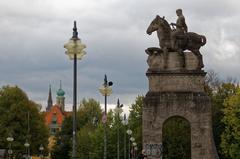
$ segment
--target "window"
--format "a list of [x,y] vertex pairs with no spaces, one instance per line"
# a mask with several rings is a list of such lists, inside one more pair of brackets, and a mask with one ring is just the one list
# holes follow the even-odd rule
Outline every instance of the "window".
[[55,113],[52,118],[52,124],[57,124],[57,117]]

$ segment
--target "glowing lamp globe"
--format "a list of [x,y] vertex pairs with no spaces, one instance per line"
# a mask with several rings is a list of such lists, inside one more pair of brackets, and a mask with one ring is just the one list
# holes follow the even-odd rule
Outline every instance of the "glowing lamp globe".
[[25,147],[29,147],[30,145],[26,140],[26,143],[24,145]]
[[112,88],[109,86],[104,86],[104,85],[99,88],[100,93],[104,96],[110,96],[112,93]]
[[86,53],[83,49],[86,48],[86,45],[82,44],[80,39],[74,40],[75,39],[70,39],[69,42],[64,45],[64,48],[68,50],[65,53],[69,56],[70,60],[73,60],[74,59],[74,55],[76,55],[76,58],[81,60],[82,58]]

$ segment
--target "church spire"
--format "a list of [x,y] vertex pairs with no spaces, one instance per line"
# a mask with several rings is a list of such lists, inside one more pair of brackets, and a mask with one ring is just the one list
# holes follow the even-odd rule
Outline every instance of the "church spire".
[[52,97],[51,89],[51,85],[49,85],[49,93],[48,98],[46,111],[49,111],[51,108],[53,104]]

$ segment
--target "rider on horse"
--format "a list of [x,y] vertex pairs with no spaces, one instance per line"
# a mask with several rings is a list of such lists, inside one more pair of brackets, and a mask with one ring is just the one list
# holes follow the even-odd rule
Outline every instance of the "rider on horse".
[[[178,17],[177,21],[175,22],[177,23],[171,23],[171,24],[173,28],[173,30],[171,34],[171,47],[174,49],[181,49],[177,47],[179,46],[176,46],[177,39],[181,39],[184,38],[184,34],[188,32],[188,28],[185,22],[185,18],[182,13],[182,9],[178,9],[177,8],[176,13]],[[176,30],[175,28],[176,25]]]

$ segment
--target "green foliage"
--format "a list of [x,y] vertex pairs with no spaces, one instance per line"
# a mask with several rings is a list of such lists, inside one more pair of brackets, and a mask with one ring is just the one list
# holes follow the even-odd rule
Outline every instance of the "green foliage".
[[[39,154],[39,148],[42,143],[47,151],[48,137],[48,131],[44,123],[44,119],[42,114],[40,113],[39,108],[40,106],[32,101],[29,100],[25,92],[23,92],[19,87],[15,87],[6,86],[0,89],[0,112],[1,116],[0,121],[0,148],[7,148],[8,143],[7,143],[6,139],[9,134],[12,134],[14,140],[12,144],[13,149],[16,156],[18,156],[25,153],[24,142],[28,139],[30,146],[30,150],[31,154]],[[30,115],[30,120],[29,124],[30,126],[30,130],[28,134],[27,111]],[[20,158],[19,156],[15,158]]]
[[[101,143],[102,135],[101,137],[102,132],[101,127],[101,121],[102,111],[100,107],[100,103],[96,101],[93,99],[85,100],[85,99],[81,102],[80,107],[78,113],[79,121],[81,124],[78,133],[78,149],[77,147],[78,158],[81,159],[92,158],[92,159],[96,158],[97,159],[100,152],[102,151],[98,149],[103,147],[96,147]],[[95,138],[98,137],[101,136],[100,138]],[[99,129],[101,130],[99,132],[98,128]]]
[[174,116],[176,117],[172,117],[166,121],[165,122],[163,126],[163,159],[190,159],[191,157],[191,132],[190,123],[185,119],[180,117]]
[[82,131],[78,131],[78,158],[82,159],[86,158],[90,158],[90,155],[92,159],[92,151],[94,147],[92,138],[92,132],[91,127],[90,129],[87,125],[85,129],[85,127],[80,130]]
[[77,119],[79,123],[78,128],[81,129],[81,128],[86,126],[86,125],[91,128],[94,128],[101,120],[102,111],[100,107],[100,103],[93,99],[87,99],[89,100],[83,99],[81,103],[77,113],[78,119]]
[[72,116],[68,116],[70,117],[65,118],[63,122],[61,131],[58,132],[56,136],[56,142],[51,153],[51,158],[54,159],[69,159],[71,158],[71,154],[70,153],[72,145],[71,141],[72,131]]
[[133,131],[133,135],[136,141],[138,149],[139,150],[141,151],[142,147],[142,110],[144,102],[144,96],[139,96],[135,98],[135,103],[132,104],[130,108],[129,121],[129,128]]
[[[81,103],[77,113],[77,153],[78,159],[87,159],[85,158],[96,159],[103,158],[104,150],[104,129],[102,121],[102,111],[100,107],[100,104],[93,99],[88,100],[84,99]],[[107,153],[107,158],[117,158],[117,153],[118,129],[119,133],[120,154],[120,158],[124,158],[124,142],[126,142],[126,147],[128,140],[124,141],[124,135],[126,135],[126,128],[122,122],[122,110],[119,111],[119,117],[116,109],[112,110],[109,110],[107,116]],[[71,153],[72,143],[71,139],[72,133],[72,117],[68,117],[63,121],[62,131],[58,133],[57,137],[57,141],[52,154],[52,159],[71,159]],[[131,108],[131,111],[129,119],[129,124],[133,131],[133,136],[135,137],[140,150],[141,146],[141,139],[142,141],[141,132],[141,125],[143,98],[142,96],[138,96]],[[126,150],[129,148],[127,147]]]
[[224,154],[221,149],[220,145],[221,141],[221,136],[226,126],[226,124],[222,122],[222,120],[224,117],[223,109],[225,108],[224,103],[224,101],[228,98],[232,96],[236,93],[237,87],[234,83],[224,83],[220,84],[215,92],[212,97],[213,118],[213,128],[214,138],[218,152],[221,155],[219,156],[224,156]]
[[240,90],[238,87],[236,94],[233,95],[228,97],[224,102],[224,108],[223,110],[224,116],[222,120],[225,125],[225,128],[223,133],[221,136],[222,141],[221,143],[221,147],[223,151],[223,152],[226,156],[231,158],[234,159],[240,159],[240,114]]
[[[78,130],[77,137],[77,147],[77,154],[79,159],[84,158],[84,154],[85,155],[91,154],[93,144],[100,145],[96,142],[98,142],[98,137],[96,140],[95,137],[100,135],[97,134],[102,131],[95,131],[96,127],[99,125],[101,117],[101,110],[99,102],[93,99],[88,99],[90,100],[83,99],[77,112],[77,132]],[[53,148],[52,155],[52,159],[70,159],[71,157],[72,145],[72,116],[66,118],[63,122],[62,129],[56,136],[56,143],[54,147]],[[91,134],[94,133],[94,135]]]
[[213,124],[213,132],[215,144],[220,158],[228,158],[220,146],[220,145],[222,141],[222,137],[221,137],[225,129],[226,125],[227,124],[223,122],[223,119],[225,115],[223,111],[224,107],[225,109],[224,101],[230,97],[236,94],[236,91],[238,87],[237,84],[236,80],[231,79],[233,78],[228,78],[228,79],[224,81],[219,78],[217,74],[213,71],[209,71],[206,77],[205,82],[205,92],[210,96],[212,103]]

